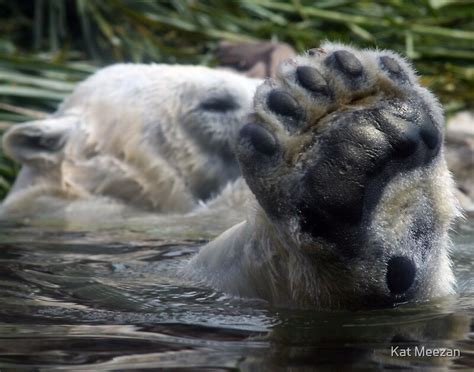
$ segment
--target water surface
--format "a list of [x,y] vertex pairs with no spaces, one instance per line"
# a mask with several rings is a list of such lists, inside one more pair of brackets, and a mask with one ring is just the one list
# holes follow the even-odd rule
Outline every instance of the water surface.
[[[51,229],[17,226],[0,226],[0,370],[30,367],[49,370],[134,369],[188,367],[249,370],[302,369],[309,366],[327,368],[376,370],[409,366],[458,368],[474,366],[474,218],[457,227],[453,256],[460,294],[450,298],[424,303],[403,305],[393,309],[362,312],[322,312],[274,307],[262,301],[232,298],[209,289],[192,286],[173,275],[181,264],[200,248],[208,237],[184,234],[187,238],[166,237],[159,231],[145,233],[145,229],[58,232]],[[415,355],[415,350],[443,350],[452,351],[459,350],[460,355],[434,357]],[[401,349],[412,352],[409,356],[400,356]]]

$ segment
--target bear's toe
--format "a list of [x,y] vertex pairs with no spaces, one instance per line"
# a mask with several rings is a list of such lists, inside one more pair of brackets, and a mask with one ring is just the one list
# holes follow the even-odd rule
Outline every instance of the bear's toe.
[[356,77],[362,75],[363,67],[361,63],[353,54],[348,51],[344,50],[340,50],[335,52],[326,59],[326,64],[352,77]]
[[260,125],[249,123],[242,128],[240,132],[240,142],[247,142],[251,144],[253,150],[257,151],[257,152],[266,156],[271,156],[275,154],[278,149],[278,145],[276,140],[272,134],[267,130]]
[[386,280],[388,288],[391,293],[395,295],[400,295],[408,291],[413,284],[415,280],[417,270],[413,261],[406,257],[402,256],[397,256],[390,258],[387,267]]
[[320,72],[316,69],[312,67],[308,66],[299,66],[296,70],[296,78],[299,84],[304,88],[315,94],[329,95],[329,89],[328,85],[326,81]]

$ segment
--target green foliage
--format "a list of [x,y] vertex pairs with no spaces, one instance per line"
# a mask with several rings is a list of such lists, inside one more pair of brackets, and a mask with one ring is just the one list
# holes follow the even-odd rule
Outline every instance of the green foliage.
[[[327,0],[228,0],[173,0],[165,1],[131,0],[0,0],[0,132],[14,122],[30,120],[54,110],[57,105],[72,89],[75,83],[94,71],[97,67],[117,61],[214,64],[213,51],[219,41],[277,40],[287,42],[299,51],[314,47],[326,39],[352,43],[359,46],[394,49],[410,58],[423,76],[423,82],[436,92],[449,112],[474,105],[474,0],[383,0],[379,1]],[[9,187],[17,169],[0,154],[0,199]]]

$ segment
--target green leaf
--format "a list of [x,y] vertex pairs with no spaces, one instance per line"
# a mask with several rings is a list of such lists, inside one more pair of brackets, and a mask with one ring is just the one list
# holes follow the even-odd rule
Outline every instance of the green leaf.
[[47,99],[48,100],[55,100],[59,101],[65,98],[68,95],[65,93],[57,92],[43,89],[26,87],[18,86],[19,87],[13,86],[0,85],[0,96],[11,96],[22,97],[35,98],[41,100]]

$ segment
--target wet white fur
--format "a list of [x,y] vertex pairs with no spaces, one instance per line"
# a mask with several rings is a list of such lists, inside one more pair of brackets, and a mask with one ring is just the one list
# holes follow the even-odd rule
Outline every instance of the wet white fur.
[[[47,119],[14,126],[3,138],[4,151],[24,165],[13,188],[0,209],[0,215],[8,219],[46,219],[51,216],[73,221],[79,219],[84,212],[84,220],[103,220],[115,215],[137,211],[168,213],[185,213],[196,209],[202,203],[192,190],[207,181],[219,183],[215,197],[232,177],[231,171],[238,177],[238,165],[232,170],[215,148],[231,151],[232,141],[243,124],[250,107],[258,80],[246,78],[234,73],[197,66],[121,64],[102,69],[79,85],[70,97],[65,100],[56,113]],[[45,137],[52,136],[57,132],[64,135],[66,144],[61,151],[51,152],[32,149],[23,143],[22,138],[37,135]],[[241,108],[228,113],[210,112],[201,109],[200,104],[206,100],[224,95],[233,96]],[[197,143],[195,135],[203,135],[205,143]]]

